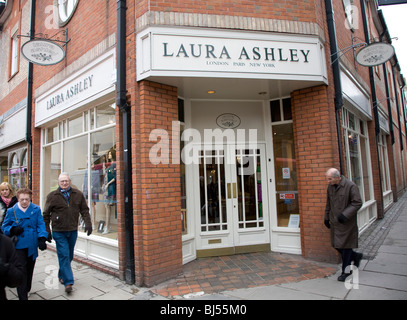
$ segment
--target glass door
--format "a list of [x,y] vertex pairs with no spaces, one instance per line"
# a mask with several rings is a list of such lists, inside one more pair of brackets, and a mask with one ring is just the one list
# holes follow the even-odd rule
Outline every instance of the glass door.
[[264,151],[264,146],[259,146],[255,149],[250,149],[233,145],[217,149],[201,150],[199,154],[200,162],[198,166],[199,178],[199,214],[200,218],[198,248],[216,247],[231,247],[269,243],[269,238],[266,224],[268,208],[267,201],[262,201],[267,198],[267,190]]

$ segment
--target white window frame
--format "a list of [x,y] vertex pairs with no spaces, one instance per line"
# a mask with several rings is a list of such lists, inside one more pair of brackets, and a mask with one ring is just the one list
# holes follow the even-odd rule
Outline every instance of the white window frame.
[[18,65],[19,47],[18,49],[19,40],[17,36],[17,32],[13,34],[13,35],[11,38],[11,52],[10,71],[10,77],[14,76],[18,71]]

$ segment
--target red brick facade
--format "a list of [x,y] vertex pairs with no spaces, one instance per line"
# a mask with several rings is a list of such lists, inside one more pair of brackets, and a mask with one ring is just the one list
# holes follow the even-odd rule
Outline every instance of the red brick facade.
[[[133,143],[135,147],[133,151],[133,181],[134,203],[134,227],[136,266],[136,281],[147,286],[160,282],[182,272],[182,250],[180,220],[181,205],[180,192],[180,169],[178,164],[161,164],[155,165],[151,163],[150,150],[156,142],[150,139],[150,135],[154,129],[162,129],[171,134],[172,128],[172,122],[178,120],[178,102],[177,89],[175,88],[147,81],[143,81],[138,84],[139,95],[133,115],[135,136]],[[177,144],[177,138],[169,137],[170,145]],[[172,152],[167,156],[172,159]]]

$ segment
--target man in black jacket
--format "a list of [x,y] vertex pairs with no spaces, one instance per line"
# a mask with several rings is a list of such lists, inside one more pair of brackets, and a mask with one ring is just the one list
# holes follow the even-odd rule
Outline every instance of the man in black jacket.
[[4,235],[0,229],[0,301],[7,300],[5,289],[6,286],[13,288],[18,287],[22,282],[24,273],[23,271],[23,267],[19,261],[16,256],[16,251],[14,245],[9,237]]

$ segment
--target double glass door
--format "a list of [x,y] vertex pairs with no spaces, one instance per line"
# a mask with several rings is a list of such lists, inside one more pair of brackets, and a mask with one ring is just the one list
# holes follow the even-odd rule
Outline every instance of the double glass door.
[[198,242],[197,249],[204,249],[218,247],[233,247],[269,243],[268,224],[267,184],[264,145],[259,145],[252,149],[231,145],[200,149],[199,154],[199,163],[196,167],[195,173],[199,175],[195,181],[199,181],[199,186],[197,191],[199,195],[199,210],[196,206],[199,217],[197,223]]

